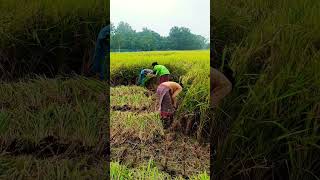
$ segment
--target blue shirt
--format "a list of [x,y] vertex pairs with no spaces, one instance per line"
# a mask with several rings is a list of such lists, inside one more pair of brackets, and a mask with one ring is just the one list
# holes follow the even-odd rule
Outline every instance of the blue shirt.
[[96,73],[100,73],[100,79],[104,79],[106,75],[106,70],[107,66],[106,61],[106,53],[108,52],[109,48],[108,49],[108,44],[106,41],[107,36],[110,34],[110,25],[106,26],[100,30],[97,40],[96,45],[94,57],[93,71]]
[[146,81],[147,81],[147,79],[146,75],[148,74],[152,74],[153,72],[153,70],[149,69],[143,69],[142,71],[141,69],[139,76],[138,85],[143,86],[144,86]]

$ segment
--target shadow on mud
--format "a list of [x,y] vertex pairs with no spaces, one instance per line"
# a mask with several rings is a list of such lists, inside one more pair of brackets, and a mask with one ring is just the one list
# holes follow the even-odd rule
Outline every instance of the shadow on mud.
[[70,158],[85,154],[99,157],[103,157],[107,155],[106,153],[108,148],[106,143],[102,148],[97,146],[87,146],[80,142],[75,141],[71,142],[62,142],[59,138],[52,136],[48,136],[42,139],[37,143],[22,139],[13,139],[12,141],[8,142],[1,141],[1,152],[7,153],[12,156],[25,155],[32,155],[38,158],[42,159],[54,156],[60,155],[64,155]]
[[124,112],[126,111],[137,112],[141,112],[148,111],[148,107],[144,106],[140,108],[138,108],[132,107],[128,105],[125,105],[121,106],[112,106],[111,109],[115,111],[120,111]]

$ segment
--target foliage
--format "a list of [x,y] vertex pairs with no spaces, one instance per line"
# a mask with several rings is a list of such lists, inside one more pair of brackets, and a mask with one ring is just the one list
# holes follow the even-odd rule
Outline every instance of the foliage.
[[144,51],[167,50],[188,50],[207,49],[208,46],[207,41],[205,38],[199,35],[192,34],[188,28],[175,26],[171,28],[170,32],[168,37],[162,37],[157,33],[147,28],[143,28],[142,32],[137,32],[131,28],[129,24],[124,22],[120,22],[116,28],[114,24],[111,24],[112,33],[111,34],[111,40],[110,44],[112,51]]
[[212,13],[214,32],[213,40],[216,54],[215,63],[223,64],[224,61],[229,61],[236,74],[236,85],[234,91],[221,107],[224,111],[219,111],[215,117],[216,125],[212,127],[212,132],[216,132],[217,136],[225,131],[229,131],[225,137],[213,137],[218,152],[215,172],[219,179],[227,179],[238,177],[256,179],[319,179],[319,173],[320,163],[315,159],[319,159],[319,104],[320,98],[318,89],[320,88],[319,73],[320,64],[319,57],[320,27],[318,22],[320,3],[315,0],[307,1],[299,0],[285,1],[263,0],[256,1],[250,0],[233,1],[229,0],[223,1],[218,0],[213,2]]
[[107,125],[106,121],[108,117],[107,109],[101,108],[106,106],[105,101],[107,91],[107,87],[105,83],[82,77],[75,77],[71,79],[59,77],[55,79],[50,79],[38,77],[36,79],[22,80],[18,82],[1,83],[0,90],[0,179],[105,179],[108,168],[107,157],[104,156],[108,131]]
[[[110,172],[111,170],[111,179],[160,179],[169,179],[180,180],[185,178],[181,177],[170,178],[172,177],[169,174],[159,171],[152,160],[152,159],[145,165],[143,165],[139,168],[134,169],[130,169],[123,165],[121,165],[117,162],[112,162]],[[207,174],[206,172],[202,173],[200,173],[197,175],[190,176],[189,179],[194,180],[209,180],[210,178]]]
[[101,28],[108,23],[109,13],[109,1],[105,0],[57,0],[31,0],[27,1],[13,0],[0,0],[0,79],[14,79],[19,78],[31,73],[42,74],[49,76],[53,76],[57,74],[76,72],[80,74],[87,72],[93,55],[96,38]]

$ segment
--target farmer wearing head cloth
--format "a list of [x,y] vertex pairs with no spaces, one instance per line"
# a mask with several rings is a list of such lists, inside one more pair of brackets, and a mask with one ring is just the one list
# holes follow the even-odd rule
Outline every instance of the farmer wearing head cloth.
[[106,53],[107,53],[109,49],[108,44],[109,46],[108,41],[110,33],[110,25],[106,26],[100,31],[97,39],[95,51],[94,58],[93,70],[96,74],[102,80],[107,78],[106,75],[106,70],[107,66],[106,61]]

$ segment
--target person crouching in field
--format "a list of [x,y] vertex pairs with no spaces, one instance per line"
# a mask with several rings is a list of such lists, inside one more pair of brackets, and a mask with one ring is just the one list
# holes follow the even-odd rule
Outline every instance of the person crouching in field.
[[154,74],[159,77],[159,84],[164,83],[162,82],[166,82],[170,80],[170,73],[168,69],[163,65],[159,65],[157,62],[153,62],[155,63],[152,63]]
[[170,126],[173,120],[173,116],[176,108],[177,108],[177,98],[178,94],[182,91],[182,89],[181,85],[175,82],[169,81],[168,81],[160,84],[157,89],[157,93],[159,100],[159,108],[161,120],[163,121],[164,127],[166,129]]
[[230,77],[228,78],[221,72],[216,69],[211,67],[210,72],[210,79],[211,85],[210,83],[211,89],[210,95],[211,99],[211,104],[213,108],[216,108],[219,104],[220,101],[227,95],[231,92],[233,85],[232,80]]
[[146,75],[151,74],[153,74],[153,70],[149,69],[144,69],[140,71],[138,82],[137,84],[140,86],[145,86],[146,81],[148,80],[148,76]]

